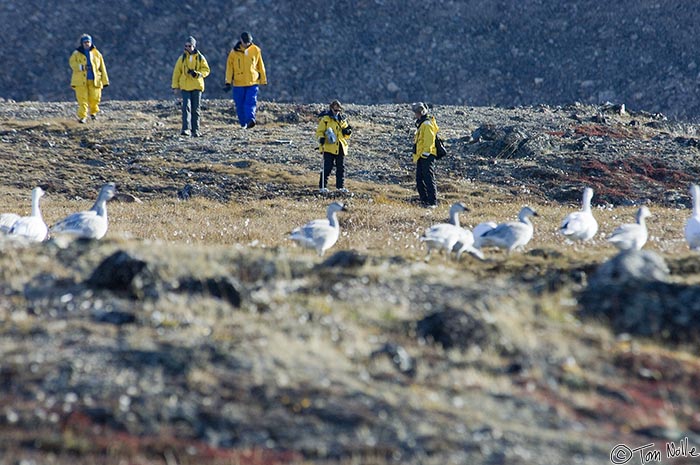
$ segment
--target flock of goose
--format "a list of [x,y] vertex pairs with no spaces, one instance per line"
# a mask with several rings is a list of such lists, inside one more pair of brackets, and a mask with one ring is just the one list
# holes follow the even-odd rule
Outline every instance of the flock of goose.
[[[533,237],[534,227],[530,219],[539,215],[527,205],[520,210],[517,221],[498,223],[492,222],[484,222],[479,224],[471,231],[460,226],[459,214],[468,210],[464,203],[458,202],[451,206],[449,214],[449,222],[436,224],[426,229],[420,239],[427,249],[426,261],[434,250],[444,252],[449,258],[453,254],[458,261],[464,251],[479,259],[484,260],[482,248],[493,247],[503,249],[508,253],[523,249]],[[339,234],[338,212],[347,210],[341,202],[332,202],[327,209],[327,219],[314,220],[292,231],[289,238],[303,247],[316,250],[320,257],[337,242]],[[583,194],[581,210],[568,214],[562,221],[559,232],[571,241],[584,242],[593,238],[598,231],[598,224],[591,210],[593,188],[585,187]],[[645,244],[648,238],[648,231],[644,220],[652,214],[646,206],[642,206],[637,211],[635,223],[623,224],[617,227],[606,240],[622,251],[631,250],[640,250]],[[685,226],[685,238],[691,250],[700,250],[700,187],[692,184],[690,191],[692,197],[693,211]]]
[[103,185],[92,208],[88,210],[74,213],[59,221],[49,228],[42,218],[39,202],[45,191],[40,187],[35,187],[32,191],[32,207],[30,216],[21,217],[13,213],[5,213],[0,215],[0,232],[11,238],[23,239],[30,242],[42,242],[50,236],[65,235],[77,238],[94,239],[101,239],[106,234],[108,227],[108,222],[106,204],[116,193],[115,183],[108,183]]
[[[427,260],[435,249],[449,257],[453,254],[458,261],[465,252],[479,259],[484,259],[482,248],[492,247],[503,249],[508,253],[523,249],[533,237],[534,227],[530,219],[539,215],[527,205],[520,210],[517,221],[499,223],[491,222],[480,223],[471,231],[460,226],[459,214],[469,210],[462,202],[451,205],[448,223],[435,224],[426,229],[419,240],[427,246]],[[106,234],[108,227],[106,203],[116,194],[114,182],[103,185],[91,210],[74,213],[59,221],[49,228],[44,221],[40,209],[40,200],[44,193],[42,187],[35,187],[32,192],[31,215],[22,217],[9,212],[0,215],[0,233],[33,242],[41,242],[54,235],[68,235],[79,238],[100,239]],[[291,232],[289,238],[300,246],[315,250],[320,257],[338,241],[340,230],[337,214],[348,209],[342,202],[333,202],[327,208],[327,218],[313,220]],[[559,231],[564,236],[573,241],[583,242],[592,239],[598,231],[598,224],[590,209],[594,190],[587,186],[584,190],[581,210],[567,215],[562,222]],[[636,223],[624,224],[616,228],[606,240],[621,250],[640,250],[646,243],[648,235],[645,219],[652,215],[647,207],[642,205],[636,215]],[[693,211],[685,226],[685,238],[691,250],[700,250],[700,187],[693,184],[690,188],[693,204]]]

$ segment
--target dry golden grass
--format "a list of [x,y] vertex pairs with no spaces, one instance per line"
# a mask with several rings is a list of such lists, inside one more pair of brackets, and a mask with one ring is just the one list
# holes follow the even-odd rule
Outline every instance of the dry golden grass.
[[[400,186],[367,185],[349,181],[349,187],[357,194],[351,198],[336,198],[349,206],[349,211],[340,214],[341,238],[332,250],[351,249],[376,255],[395,255],[415,258],[423,256],[418,238],[427,226],[447,220],[449,207],[453,201],[464,201],[470,210],[460,217],[463,226],[470,228],[483,221],[515,221],[520,208],[525,204],[535,208],[539,216],[534,218],[535,234],[527,249],[543,248],[557,250],[581,259],[600,260],[615,253],[616,249],[604,240],[620,224],[633,222],[637,207],[593,207],[600,226],[597,236],[587,244],[568,244],[557,232],[561,221],[565,215],[580,208],[576,205],[565,206],[549,202],[543,204],[526,196],[508,199],[506,193],[494,191],[490,186],[467,183],[457,186],[459,190],[443,194],[445,198],[435,211],[421,208],[407,201],[414,195],[410,189]],[[108,204],[110,226],[108,237],[113,238],[158,241],[169,243],[222,245],[242,244],[256,247],[297,249],[286,237],[292,229],[312,219],[325,217],[325,207],[335,199],[314,195],[316,174],[294,175],[282,169],[253,163],[250,175],[264,181],[274,179],[298,190],[308,190],[309,195],[293,198],[280,197],[268,200],[248,200],[219,202],[200,197],[185,201],[172,198],[159,198],[137,203],[113,201]],[[683,235],[683,227],[689,214],[688,210],[651,206],[652,216],[647,222],[651,237],[645,248],[670,256],[685,256],[689,254]],[[87,210],[92,206],[92,199],[68,200],[48,193],[42,200],[41,207],[45,221],[50,225],[74,211]],[[29,192],[9,188],[0,199],[0,212],[29,213]],[[501,251],[487,251],[489,257],[506,257]],[[240,169],[231,168],[232,174]]]

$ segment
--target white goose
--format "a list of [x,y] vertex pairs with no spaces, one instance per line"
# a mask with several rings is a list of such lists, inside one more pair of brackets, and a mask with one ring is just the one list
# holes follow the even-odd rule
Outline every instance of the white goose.
[[0,215],[0,233],[8,234],[14,224],[20,217],[19,215],[12,213],[4,213]]
[[289,238],[304,248],[315,249],[319,256],[324,256],[322,255],[338,241],[340,231],[337,216],[338,211],[348,211],[342,202],[333,202],[327,208],[327,219],[321,219],[313,220],[302,226],[294,229],[290,234]]
[[476,225],[473,229],[473,235],[476,239],[481,236],[486,232],[496,228],[498,224],[492,221],[483,222]]
[[519,222],[508,222],[499,224],[495,228],[486,231],[476,238],[475,243],[475,247],[480,249],[489,246],[506,249],[509,255],[513,250],[521,249],[532,239],[534,232],[534,227],[529,218],[531,216],[539,216],[532,208],[525,206],[520,211],[518,216]]
[[52,234],[62,234],[74,236],[78,238],[95,239],[101,239],[106,234],[108,227],[107,209],[106,206],[107,201],[114,197],[116,190],[115,183],[108,183],[103,185],[93,206],[90,210],[74,213],[53,225],[50,230]]
[[607,240],[620,250],[640,250],[646,242],[648,237],[648,230],[645,222],[645,218],[652,216],[649,210],[645,205],[638,209],[636,216],[637,223],[624,224],[615,229]]
[[473,247],[474,238],[472,232],[460,227],[459,218],[459,212],[468,211],[467,207],[462,202],[457,202],[451,206],[449,214],[449,223],[440,223],[427,228],[419,240],[426,244],[427,250],[426,261],[430,256],[434,249],[445,251],[446,256],[450,256],[453,250],[457,253],[457,260],[465,250],[478,258],[483,259],[483,254]]
[[560,226],[559,232],[566,237],[575,241],[586,241],[594,237],[598,229],[598,224],[591,211],[591,202],[593,195],[593,188],[586,187],[583,194],[582,207],[581,211],[574,212],[565,217]]
[[48,228],[42,217],[39,204],[41,198],[45,192],[41,187],[35,187],[32,191],[32,202],[31,215],[22,217],[17,219],[10,230],[8,235],[21,237],[33,242],[42,242],[48,237]]
[[694,183],[690,188],[690,192],[692,197],[693,213],[688,219],[685,226],[685,238],[691,250],[700,250],[700,187]]

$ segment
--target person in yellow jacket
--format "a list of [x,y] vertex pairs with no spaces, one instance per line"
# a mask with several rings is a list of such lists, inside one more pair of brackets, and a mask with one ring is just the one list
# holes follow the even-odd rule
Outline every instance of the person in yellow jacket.
[[109,86],[109,80],[103,56],[93,44],[91,35],[83,34],[80,38],[80,46],[74,50],[69,59],[69,65],[72,71],[71,86],[75,92],[78,105],[77,116],[80,123],[85,123],[89,112],[90,118],[95,121],[102,95],[102,89]]
[[327,186],[328,178],[334,166],[336,169],[336,187],[340,192],[348,193],[348,191],[344,186],[344,158],[348,151],[348,141],[352,133],[352,127],[350,126],[346,117],[342,112],[342,104],[337,100],[333,100],[330,104],[328,110],[321,113],[319,123],[317,127],[316,133],[319,143],[319,148],[323,156],[323,169],[320,176],[319,184],[319,188],[322,194],[328,192]]
[[240,126],[244,128],[253,128],[256,123],[257,100],[259,85],[267,85],[266,71],[260,48],[253,43],[252,35],[248,32],[243,32],[239,40],[230,52],[227,59],[225,85],[224,89],[227,93],[233,84],[233,97]]
[[190,36],[185,40],[184,52],[178,59],[175,65],[172,76],[172,87],[175,93],[182,92],[182,124],[181,135],[190,135],[194,137],[200,137],[200,118],[201,114],[200,109],[201,95],[205,88],[204,80],[210,73],[210,68],[205,57],[196,47],[197,42],[194,37]]
[[418,102],[411,105],[416,119],[416,127],[414,139],[413,161],[416,165],[416,185],[420,200],[422,205],[428,208],[435,208],[437,205],[437,188],[435,176],[435,169],[436,153],[435,138],[438,132],[439,128],[434,117],[428,114],[428,108],[423,102]]

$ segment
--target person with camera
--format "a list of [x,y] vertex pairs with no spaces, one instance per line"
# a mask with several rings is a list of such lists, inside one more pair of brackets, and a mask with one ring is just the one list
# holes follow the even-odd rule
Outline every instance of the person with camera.
[[256,124],[257,100],[259,85],[267,85],[266,71],[260,48],[253,43],[252,35],[248,32],[243,32],[239,40],[230,52],[227,59],[225,84],[224,91],[229,92],[233,84],[232,96],[234,101],[239,123],[242,128],[253,128]]
[[77,115],[80,124],[87,122],[88,110],[91,118],[94,121],[99,110],[99,105],[101,101],[102,89],[109,86],[109,80],[103,56],[94,45],[91,36],[84,33],[80,38],[80,45],[71,55],[69,59],[69,65],[72,71],[71,86],[75,92],[78,104]]
[[413,151],[413,161],[416,165],[416,184],[421,204],[427,208],[435,208],[437,205],[437,188],[435,176],[435,165],[437,152],[435,142],[435,138],[439,129],[435,117],[429,114],[427,106],[421,102],[417,102],[412,105],[412,109],[416,118]]
[[349,192],[344,186],[344,158],[348,151],[348,141],[352,133],[352,127],[350,126],[346,117],[342,112],[342,105],[338,100],[334,100],[329,104],[329,109],[321,113],[319,123],[317,127],[316,133],[319,143],[319,148],[323,156],[323,169],[320,176],[319,187],[321,193],[328,193],[327,184],[328,178],[335,165],[336,171],[336,187],[340,192],[345,193]]
[[172,88],[175,93],[182,92],[182,126],[181,135],[190,135],[194,137],[200,137],[200,109],[201,95],[205,88],[204,79],[210,74],[210,68],[205,57],[196,47],[196,39],[191,36],[186,39],[183,53],[178,59],[175,65],[172,76]]

